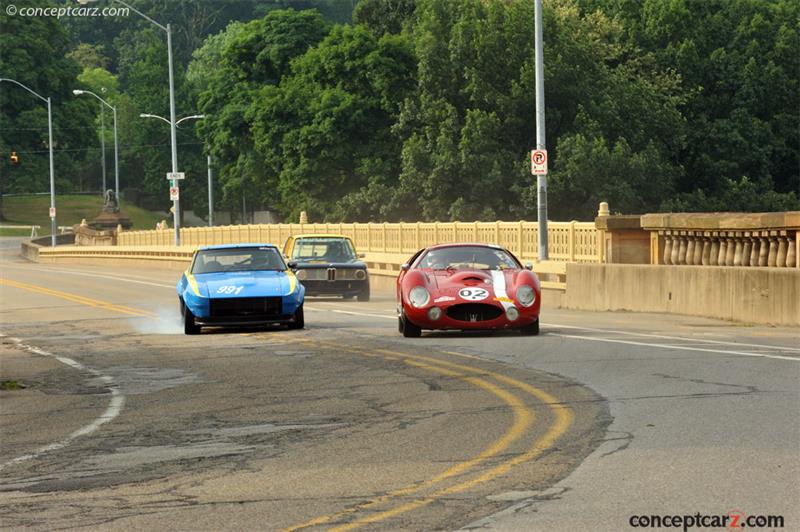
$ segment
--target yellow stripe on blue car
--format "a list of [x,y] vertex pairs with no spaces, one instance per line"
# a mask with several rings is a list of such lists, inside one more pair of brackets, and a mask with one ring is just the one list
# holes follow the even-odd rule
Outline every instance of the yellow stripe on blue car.
[[197,282],[193,275],[187,271],[185,273],[186,278],[195,295],[200,296],[201,296]]
[[287,295],[294,293],[297,283],[297,279],[294,273],[288,270],[284,273],[286,273],[287,277],[289,280],[289,291]]

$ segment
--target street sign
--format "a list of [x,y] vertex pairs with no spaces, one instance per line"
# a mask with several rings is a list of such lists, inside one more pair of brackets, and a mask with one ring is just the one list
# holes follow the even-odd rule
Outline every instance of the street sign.
[[170,200],[173,201],[178,201],[179,199],[179,187],[175,186],[176,187],[170,187]]
[[168,180],[181,180],[185,178],[185,174],[182,172],[170,172],[166,174]]
[[56,209],[55,207],[51,207],[49,210],[49,216],[52,220],[52,218],[56,218]]
[[547,166],[547,150],[531,150],[531,168],[532,174],[536,175],[543,174],[547,174],[548,169]]

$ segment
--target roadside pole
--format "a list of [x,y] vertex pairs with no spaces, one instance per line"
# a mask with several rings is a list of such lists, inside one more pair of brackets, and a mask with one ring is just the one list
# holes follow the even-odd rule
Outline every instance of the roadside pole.
[[[545,132],[544,84],[543,61],[542,14],[542,0],[534,0],[535,12],[535,73],[536,95],[535,99],[536,113],[536,150],[531,154],[532,162],[532,171],[537,177],[538,232],[539,249],[538,256],[539,261],[548,260],[548,235],[547,220],[548,216],[547,201],[547,160]],[[542,171],[541,167],[542,163],[544,167]],[[537,172],[537,162],[539,167]],[[542,161],[542,152],[544,156]]]

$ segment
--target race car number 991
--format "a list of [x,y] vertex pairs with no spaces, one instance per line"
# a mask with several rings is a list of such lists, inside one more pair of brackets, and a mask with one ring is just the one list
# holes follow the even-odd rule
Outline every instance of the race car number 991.
[[460,290],[458,294],[462,299],[470,301],[477,301],[485,299],[488,297],[489,293],[488,291],[482,288],[465,288]]
[[244,286],[226,285],[218,288],[216,292],[220,294],[239,294],[242,290]]

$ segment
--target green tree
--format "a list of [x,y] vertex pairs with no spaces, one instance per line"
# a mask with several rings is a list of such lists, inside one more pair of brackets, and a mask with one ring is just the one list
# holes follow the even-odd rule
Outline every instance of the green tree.
[[364,26],[335,26],[323,41],[293,62],[291,75],[284,77],[279,87],[262,90],[251,107],[254,140],[271,173],[277,176],[284,214],[294,217],[301,209],[318,219],[365,219],[377,214],[384,200],[364,190],[382,190],[393,185],[400,167],[400,142],[391,130],[399,112],[400,100],[413,89],[414,58],[407,40],[401,36],[385,35],[379,38]]
[[362,24],[369,28],[378,35],[389,33],[397,34],[410,23],[416,7],[416,0],[360,0],[354,9],[352,17],[355,25]]
[[276,85],[289,73],[290,62],[322,39],[328,31],[327,25],[317,11],[276,10],[268,13],[264,18],[243,24],[232,24],[222,33],[213,38],[201,49],[190,68],[193,84],[206,87],[198,98],[200,110],[208,117],[197,127],[219,168],[218,179],[222,186],[223,199],[231,206],[246,192],[252,203],[270,206],[277,201],[278,195],[273,175],[265,174],[265,165],[261,157],[255,150],[251,129],[251,118],[246,115],[254,101],[261,98],[263,92]]
[[[0,46],[0,76],[16,80],[52,101],[56,187],[58,192],[74,191],[80,187],[74,170],[86,157],[86,147],[94,135],[93,124],[97,109],[93,103],[73,97],[71,91],[78,86],[77,78],[81,68],[71,59],[67,58],[68,40],[66,33],[55,18],[7,16],[4,9],[0,16],[0,32],[3,36]],[[4,81],[0,86],[0,144],[2,183],[2,192],[45,192],[49,190],[48,124],[46,104],[23,89]],[[17,152],[21,162],[13,167],[9,163],[9,155],[12,150]],[[37,1],[28,4],[34,6],[48,6],[49,2]]]
[[[418,89],[413,98],[406,100],[397,128],[405,136],[401,183],[390,205],[395,216],[454,219],[529,217],[536,215],[535,193],[527,159],[535,138],[534,122],[533,5],[528,2],[500,2],[425,0],[417,6],[413,35],[418,59]],[[683,120],[677,108],[682,96],[674,77],[647,64],[627,57],[622,27],[600,12],[582,13],[576,1],[563,0],[546,4],[544,12],[547,135],[552,173],[556,176],[560,169],[585,169],[587,150],[582,144],[598,142],[613,156],[637,158],[636,164],[616,166],[615,180],[641,200],[632,204],[656,208],[662,196],[647,193],[648,182],[641,179],[641,165],[647,165],[670,176],[681,169],[670,161],[674,148],[683,142]],[[595,207],[565,194],[550,202],[552,215],[590,217]],[[579,186],[592,187],[594,179],[587,176],[565,176],[562,191]],[[670,190],[670,179],[663,183]]]
[[764,200],[774,191],[780,194],[800,191],[800,136],[797,125],[800,121],[799,81],[800,63],[800,4],[791,0],[676,0],[669,2],[646,0],[642,3],[625,2],[615,3],[596,2],[598,6],[622,22],[632,46],[653,58],[657,65],[675,70],[680,77],[687,99],[678,107],[688,123],[686,141],[675,153],[685,169],[676,182],[677,191],[684,200],[666,202],[664,208],[684,207],[700,210],[725,209],[714,198],[727,197],[735,183],[741,183],[740,176],[748,176],[746,186],[739,187],[737,198],[752,190],[749,210],[767,209],[776,202]]

